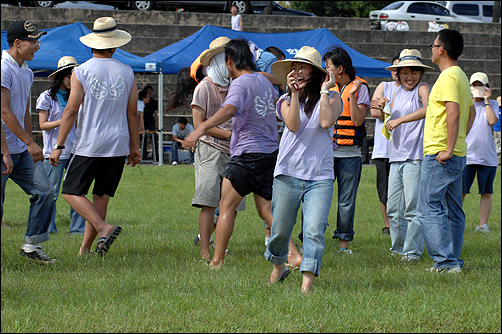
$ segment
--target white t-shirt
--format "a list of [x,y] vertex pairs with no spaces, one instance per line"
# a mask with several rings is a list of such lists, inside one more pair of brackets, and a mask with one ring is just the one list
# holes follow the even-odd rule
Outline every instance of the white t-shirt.
[[113,58],[92,58],[74,69],[77,78],[84,90],[84,97],[81,110],[78,119],[76,140],[74,148],[74,154],[89,157],[113,157],[130,155],[129,140],[129,132],[127,114],[127,109],[130,91],[134,83],[134,74],[130,66],[124,64]]
[[[377,118],[375,122],[374,135],[374,144],[371,159],[384,158],[389,158],[389,149],[390,141],[382,134],[383,122],[381,119]],[[382,82],[384,86],[383,96],[387,98],[392,102],[395,90],[399,87],[396,86],[394,81],[391,82]]]
[[[14,115],[18,120],[22,128],[25,129],[25,125],[24,123],[28,101],[34,76],[32,71],[28,67],[25,61],[20,68],[17,63],[7,51],[8,50],[2,50],[1,71],[1,87],[4,87],[10,91],[11,103],[10,107]],[[13,133],[9,129],[2,120],[6,136],[6,140],[11,154],[18,154],[27,150],[26,144]]]
[[232,16],[231,20],[232,30],[241,31],[240,21],[241,15],[239,14],[235,15],[237,16]]
[[[481,102],[473,102],[476,110],[476,115],[470,131],[466,138],[467,148],[466,165],[479,165],[497,167],[498,162],[495,143],[493,137],[493,131],[487,120],[486,113],[485,100]],[[491,106],[494,111],[499,110],[498,102],[495,100],[489,100]],[[498,119],[498,114],[496,111],[495,114]]]
[[138,100],[137,105],[137,111],[139,115],[139,112],[144,112],[145,104],[142,100]]

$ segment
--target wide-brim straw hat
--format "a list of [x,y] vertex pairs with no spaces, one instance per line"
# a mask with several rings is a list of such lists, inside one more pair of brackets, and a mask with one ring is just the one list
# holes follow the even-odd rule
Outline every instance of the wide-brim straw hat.
[[326,74],[328,73],[322,66],[322,57],[320,53],[315,48],[308,46],[304,46],[297,52],[294,58],[278,61],[273,63],[271,67],[272,74],[279,80],[287,86],[287,76],[292,70],[292,62],[300,62],[308,64],[319,69]]
[[87,46],[93,49],[101,50],[120,47],[130,42],[132,38],[130,34],[125,31],[116,29],[118,28],[114,19],[110,17],[102,17],[95,20],[93,27],[93,32],[79,38],[82,43]]
[[69,68],[73,68],[79,66],[75,58],[71,56],[64,56],[58,60],[58,66],[57,70],[48,76],[51,80],[60,72],[64,70]]
[[405,49],[400,52],[399,58],[399,63],[385,68],[386,70],[390,71],[394,71],[398,68],[407,67],[420,67],[424,68],[424,71],[433,71],[435,68],[423,64],[420,51],[413,49]]
[[209,66],[210,64],[211,58],[217,54],[223,51],[226,45],[230,40],[231,39],[225,36],[222,36],[217,38],[210,43],[209,47],[210,48],[203,51],[200,56],[200,61],[201,65],[205,66]]

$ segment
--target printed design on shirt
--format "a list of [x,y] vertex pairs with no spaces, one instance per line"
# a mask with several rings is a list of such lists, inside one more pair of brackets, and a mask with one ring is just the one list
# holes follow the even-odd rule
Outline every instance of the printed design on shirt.
[[257,96],[255,98],[255,109],[258,114],[262,117],[275,112],[275,108],[273,91],[270,88],[265,92],[263,97]]
[[96,78],[92,78],[90,87],[90,91],[92,96],[97,99],[101,99],[116,100],[124,93],[125,87],[123,75],[119,75],[114,83],[112,77],[109,78],[109,82],[101,82]]

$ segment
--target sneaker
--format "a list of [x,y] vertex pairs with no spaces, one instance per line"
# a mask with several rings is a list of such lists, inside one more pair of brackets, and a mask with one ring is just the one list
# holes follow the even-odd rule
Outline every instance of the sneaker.
[[349,248],[345,247],[340,249],[337,251],[337,254],[352,254],[352,252]]
[[21,257],[26,257],[26,259],[40,264],[49,264],[54,263],[57,261],[54,259],[52,259],[42,251],[42,246],[36,245],[32,245],[24,244],[21,249],[20,254]]
[[267,248],[268,244],[270,238],[265,237],[265,245]]
[[488,226],[485,222],[485,224],[481,226],[481,225],[476,226],[475,231],[475,232],[484,233],[488,233],[492,232],[490,231]]
[[452,273],[457,274],[462,272],[462,270],[460,266],[453,266],[455,267],[445,268],[436,268],[434,267],[426,269],[427,271],[431,272],[435,272],[442,273],[440,272]]
[[176,165],[179,163],[177,161],[173,161],[172,164],[172,165]]
[[193,242],[193,244],[194,246],[200,243],[200,234],[196,236]]
[[401,263],[402,262],[407,262],[412,263],[418,261],[420,258],[408,256],[405,255],[400,258]]
[[382,228],[382,235],[390,235],[390,231],[389,227],[386,227]]

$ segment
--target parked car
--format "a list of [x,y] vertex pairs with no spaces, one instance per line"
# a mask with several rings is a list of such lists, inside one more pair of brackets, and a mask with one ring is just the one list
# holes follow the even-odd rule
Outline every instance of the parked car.
[[[286,8],[281,6],[275,2],[273,2],[272,5],[272,15],[287,15],[308,16],[316,16],[315,14],[307,12],[291,9]],[[257,7],[252,11],[256,14],[264,14],[265,8],[266,7]]]
[[[473,18],[488,23],[492,23],[494,3],[494,1],[437,1],[456,14]],[[500,17],[498,22],[501,22]]]
[[462,22],[480,23],[482,21],[468,17],[455,14],[441,4],[431,1],[399,1],[392,3],[380,10],[374,10],[369,13],[369,18],[373,20],[384,21],[410,21],[414,20],[425,21],[435,21],[439,23]]
[[41,7],[52,7],[58,3],[65,2],[63,1],[3,1],[3,3],[6,3],[12,5],[30,6]]
[[238,12],[242,14],[253,13],[253,8],[267,7],[268,1],[92,1],[90,2],[105,4],[114,6],[120,9],[149,10],[167,8],[182,8],[186,10],[198,11],[215,10],[213,11],[229,12],[233,5],[237,6]]

